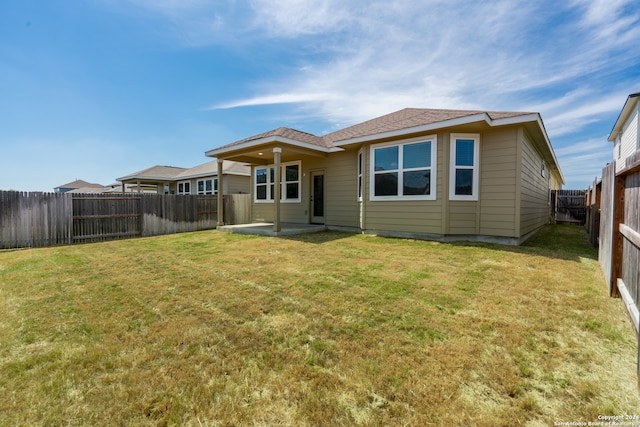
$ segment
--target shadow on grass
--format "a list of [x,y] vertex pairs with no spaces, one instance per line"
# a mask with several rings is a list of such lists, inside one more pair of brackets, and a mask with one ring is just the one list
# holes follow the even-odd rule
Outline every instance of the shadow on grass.
[[544,227],[532,237],[520,246],[510,246],[494,244],[472,243],[452,243],[458,245],[492,248],[491,249],[515,253],[526,253],[553,258],[578,262],[583,258],[598,260],[598,250],[590,244],[586,230],[581,226],[576,225],[558,224],[556,225],[548,225]]
[[[520,246],[512,246],[489,243],[469,242],[463,242],[441,243],[448,245],[471,247],[481,247],[493,250],[515,253],[526,253],[553,258],[580,262],[581,258],[598,260],[598,250],[590,245],[587,233],[583,227],[575,225],[549,225],[544,227],[532,237]],[[288,236],[283,236],[283,238],[295,241],[316,244],[321,244],[349,238],[353,233],[333,231],[311,233]],[[399,242],[407,239],[384,237],[391,242]],[[408,240],[414,242],[416,240]]]
[[306,243],[319,244],[327,243],[339,240],[348,238],[355,234],[347,232],[339,231],[320,231],[322,232],[305,233],[286,236],[281,236],[280,238],[293,241]]

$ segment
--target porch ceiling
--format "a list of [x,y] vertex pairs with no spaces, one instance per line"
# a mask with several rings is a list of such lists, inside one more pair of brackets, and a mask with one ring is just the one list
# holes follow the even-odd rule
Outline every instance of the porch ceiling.
[[287,162],[299,160],[301,155],[320,157],[327,157],[328,153],[309,148],[294,146],[286,143],[276,142],[229,151],[222,154],[217,154],[216,157],[220,159],[229,160],[253,164],[264,165],[270,164],[274,162],[274,157],[273,148],[278,147],[282,148],[281,158],[281,162]]

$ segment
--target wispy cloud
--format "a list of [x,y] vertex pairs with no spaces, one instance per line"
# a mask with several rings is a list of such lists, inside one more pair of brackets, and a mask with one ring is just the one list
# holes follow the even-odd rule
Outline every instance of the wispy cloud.
[[[550,135],[555,139],[582,132],[616,114],[628,93],[637,90],[640,81],[619,81],[615,73],[637,66],[640,56],[636,41],[640,39],[640,8],[635,0],[573,0],[568,2],[511,0],[463,1],[431,0],[420,2],[397,0],[317,0],[237,0],[223,3],[200,0],[104,0],[131,3],[165,17],[173,23],[177,36],[195,45],[259,42],[264,46],[294,43],[289,57],[280,59],[281,78],[273,74],[244,83],[254,91],[240,95],[237,99],[213,100],[210,109],[248,108],[286,103],[292,116],[303,114],[337,126],[347,125],[406,107],[503,109],[541,112]],[[605,154],[563,154],[561,163],[577,173],[589,162],[604,160]]]
[[[409,105],[458,108],[522,108],[533,91],[566,85],[567,93],[580,87],[575,82],[610,65],[612,51],[621,52],[632,45],[626,33],[636,31],[639,17],[625,13],[630,2],[604,0],[595,4],[586,1],[577,1],[568,6],[552,2],[522,2],[516,6],[510,1],[469,2],[461,6],[439,1],[421,3],[387,2],[359,3],[322,1],[319,6],[299,0],[275,4],[273,0],[254,0],[251,8],[269,37],[286,37],[314,33],[326,36],[325,50],[333,53],[329,58],[294,70],[283,80],[265,82],[266,91],[249,98],[222,103],[225,107],[270,104],[279,99],[288,104],[292,98],[303,102],[307,94],[328,94],[324,100],[321,96],[310,97],[311,105],[299,106],[330,120],[352,122]],[[610,100],[593,102],[594,97],[602,96],[601,92],[591,89],[590,96],[584,96],[590,107],[568,112],[549,123],[561,133],[578,129],[598,113],[616,108]],[[608,37],[606,46],[602,36],[613,23],[622,21],[615,37]],[[539,39],[539,32],[552,33],[553,43]]]
[[602,169],[613,157],[613,145],[607,142],[605,138],[594,138],[564,147],[555,150],[559,162],[565,176],[570,178],[573,182],[580,182],[585,183],[585,187],[601,175]]

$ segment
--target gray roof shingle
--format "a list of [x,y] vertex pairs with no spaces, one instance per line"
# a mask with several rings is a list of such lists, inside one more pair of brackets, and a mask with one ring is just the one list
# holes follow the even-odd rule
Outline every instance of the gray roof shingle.
[[494,112],[478,110],[458,110],[436,109],[406,108],[401,110],[366,121],[322,136],[318,136],[286,127],[282,127],[252,136],[220,147],[216,150],[231,148],[240,145],[273,137],[279,137],[318,146],[324,148],[333,148],[337,142],[356,138],[364,137],[443,122],[455,119],[482,114],[487,114],[493,120],[535,114],[528,112]]

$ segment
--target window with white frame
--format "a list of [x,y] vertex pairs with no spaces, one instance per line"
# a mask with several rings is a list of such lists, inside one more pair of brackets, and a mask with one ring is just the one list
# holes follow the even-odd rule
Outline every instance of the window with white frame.
[[[286,202],[300,202],[301,182],[301,162],[286,163],[281,165],[281,201]],[[257,167],[254,170],[254,202],[269,202],[274,200],[275,188],[275,169],[273,165]]]
[[542,160],[541,165],[541,175],[542,177],[546,177],[546,165],[544,160]]
[[190,190],[191,182],[189,181],[181,181],[183,182],[178,182],[178,194],[191,194],[191,188]]
[[479,134],[452,134],[450,144],[450,200],[465,200],[478,201],[479,159]]
[[433,135],[422,139],[416,142],[394,143],[384,143],[371,146],[370,200],[435,200],[437,137]]
[[213,195],[217,194],[218,188],[218,182],[217,178],[213,178],[209,179],[203,179],[197,181],[197,195]]
[[357,200],[362,202],[363,186],[363,182],[364,152],[362,148],[358,153],[357,176]]

